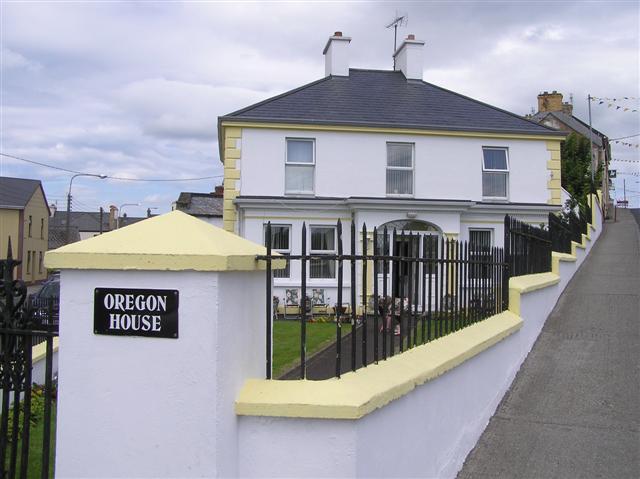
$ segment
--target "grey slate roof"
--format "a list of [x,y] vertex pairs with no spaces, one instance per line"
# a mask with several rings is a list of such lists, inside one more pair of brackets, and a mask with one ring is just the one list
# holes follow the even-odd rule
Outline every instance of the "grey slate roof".
[[[553,116],[559,121],[566,125],[574,131],[589,139],[590,135],[589,126],[574,116],[565,113],[561,111],[556,111],[552,112],[538,112],[531,117],[532,120],[541,123],[549,116]],[[602,139],[605,135],[592,127],[593,134],[591,136],[593,143],[602,148]]]
[[[100,216],[99,212],[84,212],[70,211],[70,222],[73,227],[77,228],[78,231],[99,232],[100,230]],[[67,211],[56,211],[50,221],[50,226],[54,228],[62,227],[66,227]],[[103,215],[103,232],[109,231],[109,213],[105,212]]]
[[[66,227],[62,226],[54,227],[52,228],[50,225],[48,232],[48,250],[56,249],[67,244],[66,237]],[[80,239],[78,228],[72,226],[69,231],[69,243],[78,242]]]
[[365,126],[487,132],[538,134],[563,136],[557,130],[541,125],[517,115],[423,81],[407,80],[401,72],[372,70],[349,69],[349,77],[336,77],[330,76],[219,118],[219,121],[252,121]]
[[[81,232],[100,232],[100,212],[86,212],[70,211],[70,219],[71,227],[76,229]],[[67,211],[56,211],[50,221],[50,230],[57,228],[66,228]],[[129,217],[125,214],[120,219],[120,226],[123,227],[143,220],[147,217]],[[102,231],[106,232],[110,231],[109,222],[109,211],[103,212],[103,226]]]
[[177,201],[176,202],[176,209],[194,216],[215,217],[222,217],[223,213],[223,198],[212,193],[181,192]]
[[41,186],[41,182],[38,180],[19,178],[7,177],[0,177],[0,207],[3,207],[15,209],[23,209],[27,204],[36,190]]

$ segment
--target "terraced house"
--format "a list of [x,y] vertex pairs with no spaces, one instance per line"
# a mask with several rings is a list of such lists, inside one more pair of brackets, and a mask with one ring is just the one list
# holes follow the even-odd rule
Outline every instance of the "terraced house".
[[[343,241],[349,246],[351,222],[359,232],[363,226],[396,228],[438,238],[454,238],[478,244],[502,246],[504,216],[508,213],[533,224],[545,223],[549,212],[561,208],[560,143],[565,134],[525,118],[423,81],[423,43],[409,34],[394,54],[395,69],[387,71],[349,68],[349,46],[352,39],[337,32],[329,38],[324,49],[326,76],[316,81],[219,118],[218,132],[221,158],[224,163],[224,228],[256,242],[264,242],[266,222],[271,222],[274,248],[284,254],[300,254],[302,224],[307,223],[307,251],[319,256],[337,252],[337,219],[344,224]],[[313,260],[307,273],[309,288],[324,288],[329,295],[336,282],[335,261]],[[300,271],[293,266],[276,273],[276,295],[300,282]],[[396,251],[414,246],[393,243]],[[363,237],[358,232],[357,243],[361,249]]]

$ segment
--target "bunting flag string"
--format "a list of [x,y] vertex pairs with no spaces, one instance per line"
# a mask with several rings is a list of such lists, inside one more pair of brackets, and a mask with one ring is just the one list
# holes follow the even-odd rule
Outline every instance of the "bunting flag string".
[[606,102],[615,102],[640,100],[640,97],[621,97],[617,98],[597,97],[592,96],[590,97],[591,101]]
[[614,162],[618,162],[633,163],[640,163],[640,160],[619,159],[613,159],[610,161]]
[[624,146],[635,148],[639,148],[639,144],[636,144],[622,141],[616,140],[615,140],[611,142],[617,144]]

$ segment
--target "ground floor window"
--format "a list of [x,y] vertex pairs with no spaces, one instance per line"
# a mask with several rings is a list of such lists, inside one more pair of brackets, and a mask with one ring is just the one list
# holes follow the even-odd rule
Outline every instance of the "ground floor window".
[[[327,226],[310,226],[311,243],[310,248],[310,254],[314,256],[331,255],[336,255],[336,228]],[[313,279],[328,279],[335,278],[336,274],[336,261],[333,259],[326,259],[316,258],[310,260],[310,273],[309,277]]]
[[[272,251],[279,253],[285,256],[289,256],[291,253],[291,225],[271,225],[271,245]],[[273,278],[290,278],[290,261],[287,260],[285,269],[277,269],[273,270]],[[267,228],[265,224],[265,231],[264,235],[266,243]]]
[[469,251],[471,264],[469,273],[471,278],[484,279],[489,278],[489,268],[481,264],[490,260],[491,254],[491,249],[493,245],[493,230],[489,229],[469,229]]

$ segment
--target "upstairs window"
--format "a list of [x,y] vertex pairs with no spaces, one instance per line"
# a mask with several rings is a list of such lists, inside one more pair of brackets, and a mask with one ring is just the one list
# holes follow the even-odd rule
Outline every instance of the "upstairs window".
[[314,194],[315,147],[315,140],[311,139],[292,139],[288,138],[286,142],[285,179],[285,192],[289,194]]
[[[310,228],[311,234],[310,254],[313,256],[330,255],[336,255],[336,227],[327,227],[313,226]],[[309,277],[313,279],[324,279],[335,278],[336,270],[336,261],[332,259],[323,259],[319,258],[310,260],[310,273]]]
[[493,199],[507,199],[508,195],[508,156],[506,148],[483,148],[483,166],[482,183],[483,197]]
[[44,239],[44,218],[41,218],[40,233],[40,238],[43,239]]
[[[271,224],[271,247],[273,252],[279,253],[285,256],[289,256],[291,254],[290,239],[291,225],[275,225]],[[285,269],[273,269],[273,278],[290,278],[290,262],[287,258]],[[267,229],[265,224],[265,246],[266,244],[266,235]]]
[[33,222],[32,217],[30,214],[28,217],[28,237],[31,238],[32,236],[32,224]]
[[413,175],[414,171],[414,145],[409,143],[387,143],[387,159],[386,182],[386,195],[413,195],[413,186],[414,180]]

